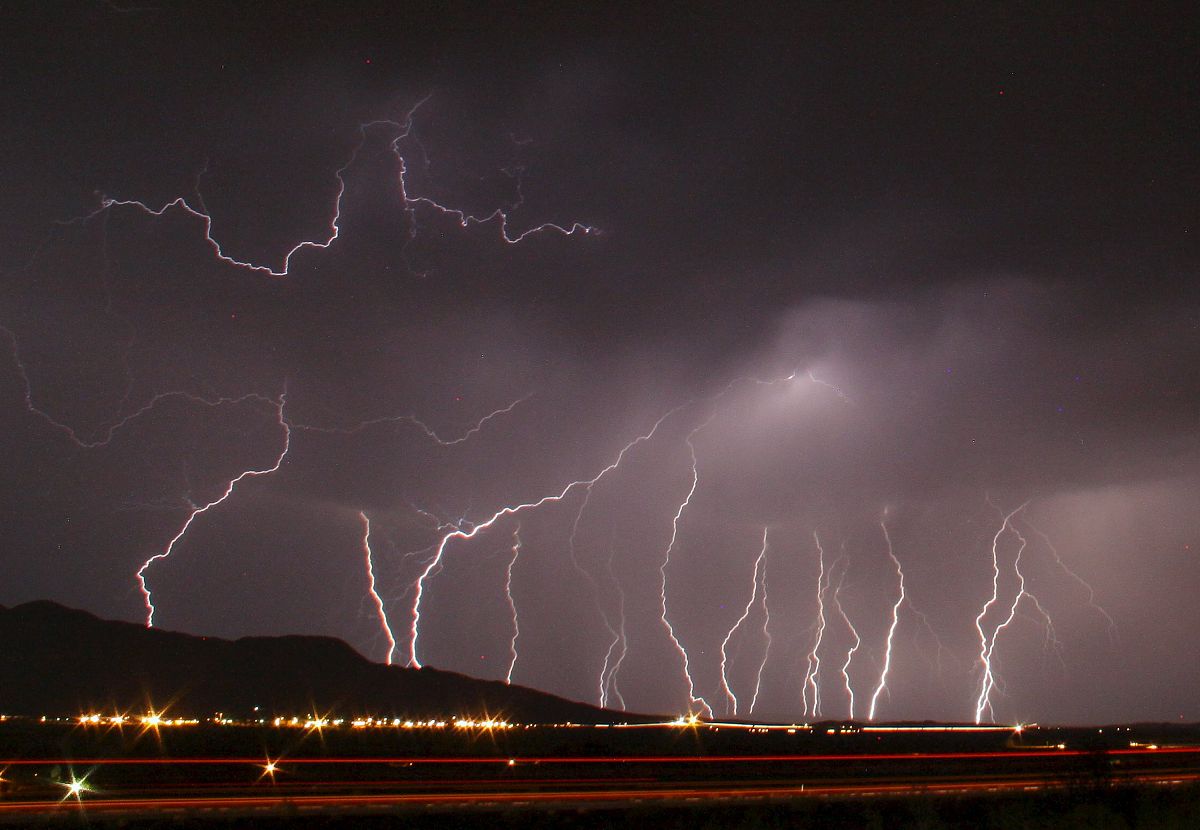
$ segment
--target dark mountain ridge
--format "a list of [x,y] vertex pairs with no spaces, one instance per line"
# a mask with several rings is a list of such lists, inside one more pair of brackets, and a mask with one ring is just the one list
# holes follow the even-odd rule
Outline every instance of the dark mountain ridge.
[[36,601],[0,611],[0,712],[10,715],[61,716],[85,713],[143,713],[153,706],[177,717],[207,717],[218,711],[232,717],[319,716],[423,719],[489,715],[524,723],[642,721],[651,719],[608,711],[527,688],[430,668],[415,669],[371,663],[340,639],[313,636],[245,637],[234,641],[147,628],[137,624],[107,620],[48,601]]

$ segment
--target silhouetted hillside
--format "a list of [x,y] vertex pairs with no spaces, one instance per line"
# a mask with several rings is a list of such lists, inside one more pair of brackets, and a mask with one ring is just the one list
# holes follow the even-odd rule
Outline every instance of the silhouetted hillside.
[[143,712],[148,705],[169,706],[171,714],[205,716],[218,711],[246,718],[259,706],[258,717],[331,712],[344,717],[367,715],[421,719],[459,714],[500,716],[520,722],[605,722],[628,717],[536,691],[429,668],[390,667],[369,662],[343,641],[318,636],[250,637],[232,641],[151,629],[132,623],[108,621],[45,600],[0,610],[0,712],[27,715],[65,715],[86,712]]

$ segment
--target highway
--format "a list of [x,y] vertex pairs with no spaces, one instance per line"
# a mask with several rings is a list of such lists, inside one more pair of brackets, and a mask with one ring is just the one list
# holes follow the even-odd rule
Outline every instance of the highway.
[[314,757],[269,760],[262,758],[56,758],[0,760],[0,823],[16,824],[37,817],[71,814],[117,818],[182,814],[195,817],[279,814],[365,814],[387,811],[475,810],[703,803],[1032,791],[1085,786],[1175,786],[1200,781],[1200,747],[1124,749],[798,755],[474,758]]

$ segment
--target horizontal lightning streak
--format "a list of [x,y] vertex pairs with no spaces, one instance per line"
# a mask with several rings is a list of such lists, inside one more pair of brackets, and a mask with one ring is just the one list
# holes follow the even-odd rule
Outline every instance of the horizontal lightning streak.
[[526,395],[501,408],[488,413],[482,417],[462,434],[452,438],[443,438],[423,421],[411,414],[384,416],[363,421],[348,427],[333,427],[293,423],[293,430],[330,434],[353,435],[361,432],[371,427],[384,424],[409,423],[416,427],[435,443],[442,446],[454,446],[465,442],[481,431],[488,422],[503,415],[511,413],[517,406],[528,400],[533,395]]
[[[428,100],[427,96],[410,109],[402,121],[376,120],[359,125],[360,140],[353,149],[348,160],[334,172],[338,183],[333,215],[328,224],[328,236],[323,240],[307,240],[297,243],[285,254],[278,268],[235,258],[224,251],[212,234],[213,217],[202,207],[193,207],[186,197],[179,196],[156,209],[137,199],[118,199],[105,197],[98,209],[84,218],[86,220],[117,207],[135,208],[150,216],[159,217],[173,209],[181,211],[203,222],[205,240],[218,260],[233,266],[269,276],[282,277],[290,273],[293,257],[301,251],[327,249],[339,238],[342,201],[346,188],[344,174],[355,161],[366,142],[368,129],[379,127],[393,128],[396,132],[390,143],[391,152],[399,162],[398,189],[407,211],[411,216],[417,207],[424,206],[455,219],[463,229],[471,225],[498,222],[501,239],[508,244],[516,244],[535,234],[553,232],[568,236],[595,233],[597,228],[578,222],[565,226],[549,222],[528,229],[515,235],[509,232],[509,213],[500,207],[485,216],[474,216],[462,210],[445,206],[428,197],[409,195],[406,181],[407,165],[398,145],[411,135],[416,111]],[[409,236],[415,235],[415,221]]]

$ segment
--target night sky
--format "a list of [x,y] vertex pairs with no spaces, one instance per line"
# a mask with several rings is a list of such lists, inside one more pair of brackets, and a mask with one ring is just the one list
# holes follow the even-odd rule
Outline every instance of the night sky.
[[1200,719],[1200,334],[1197,20],[1149,6],[1093,4],[1047,13],[1040,4],[905,4],[750,17],[677,5],[640,16],[600,5],[587,15],[538,8],[295,3],[0,3],[0,164],[0,604],[47,598],[117,619],[148,620],[137,572],[143,570],[158,627],[219,636],[298,633],[340,636],[373,660],[412,663],[413,608],[420,588],[417,662],[494,679],[508,677],[517,612],[515,682],[632,711],[731,713],[782,720],[849,715],[848,677],[857,717],[935,719],[1064,722]]

